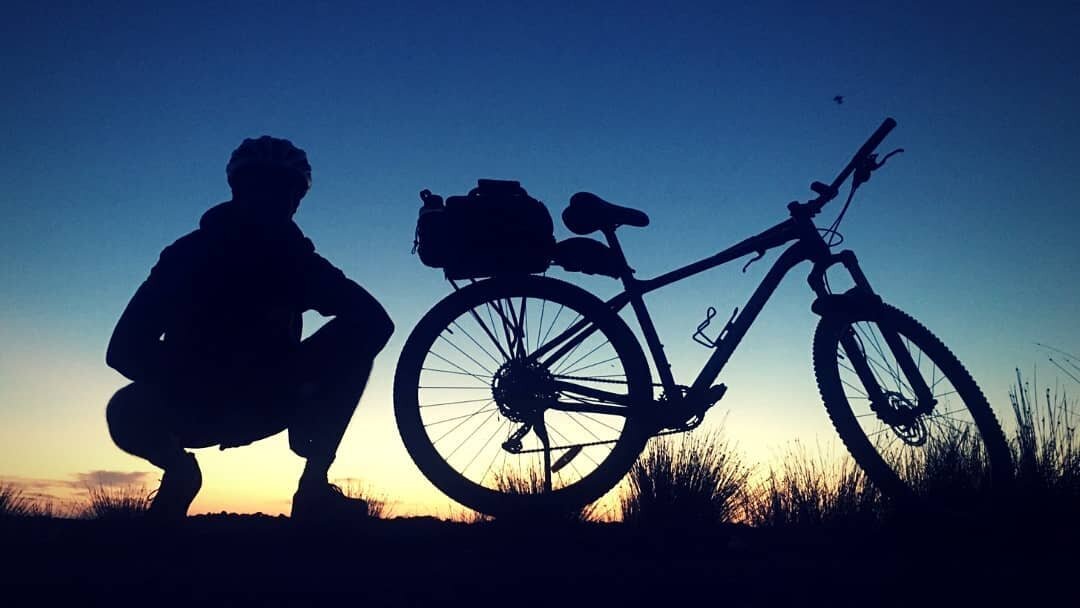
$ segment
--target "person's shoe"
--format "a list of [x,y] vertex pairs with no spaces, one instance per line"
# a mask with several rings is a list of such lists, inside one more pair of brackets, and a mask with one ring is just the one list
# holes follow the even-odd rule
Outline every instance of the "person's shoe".
[[148,516],[154,520],[163,521],[181,521],[186,517],[187,511],[202,486],[202,475],[194,455],[186,452],[183,457],[176,463],[165,471],[158,489],[148,510]]
[[340,487],[329,483],[301,485],[293,497],[291,512],[291,518],[297,521],[311,522],[324,521],[365,520],[368,516],[368,504],[364,499],[347,497]]

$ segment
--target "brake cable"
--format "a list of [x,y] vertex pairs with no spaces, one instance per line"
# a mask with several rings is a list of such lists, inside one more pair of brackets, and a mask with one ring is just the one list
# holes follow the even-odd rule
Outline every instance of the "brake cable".
[[904,148],[897,148],[884,155],[879,162],[877,159],[877,154],[873,153],[865,156],[856,168],[852,178],[851,187],[846,202],[837,217],[826,232],[829,232],[838,234],[837,229],[845,215],[853,199],[855,192],[861,185],[869,180],[872,172],[882,167],[891,156],[904,152]]
[[[838,232],[838,228],[848,209],[859,186],[869,181],[871,173],[880,168],[894,155],[905,152],[903,148],[897,148],[884,155],[879,162],[877,158],[877,154],[873,153],[866,156],[855,170],[848,196],[840,212],[828,229],[823,232],[827,234],[838,235],[840,240],[828,246],[834,246],[842,242],[843,236]],[[824,277],[826,290],[831,293],[827,275]]]

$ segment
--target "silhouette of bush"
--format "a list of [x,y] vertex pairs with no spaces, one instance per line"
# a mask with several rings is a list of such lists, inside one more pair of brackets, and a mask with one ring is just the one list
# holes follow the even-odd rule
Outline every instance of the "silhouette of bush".
[[743,520],[747,505],[749,468],[744,466],[740,457],[718,430],[704,434],[684,434],[663,436],[653,439],[628,474],[620,498],[621,520],[628,524],[649,527],[680,527],[693,528]]
[[376,492],[370,484],[357,479],[350,478],[344,481],[340,486],[346,497],[364,500],[367,504],[368,518],[386,519],[391,517],[393,512],[392,504],[387,494]]
[[32,508],[32,504],[30,500],[26,498],[21,489],[17,486],[13,484],[5,482],[0,482],[0,518],[7,517],[22,517],[31,514]]
[[876,524],[884,514],[886,506],[880,493],[872,485],[866,475],[850,456],[835,458],[819,451],[816,457],[809,455],[803,445],[797,442],[778,466],[771,469],[755,493],[750,503],[748,522],[754,525],[768,527],[846,526]]
[[901,464],[900,476],[908,481],[917,495],[930,507],[958,512],[971,511],[984,507],[991,496],[991,474],[990,463],[982,440],[974,429],[954,429],[951,433],[930,437],[919,458],[911,458]]
[[147,493],[144,487],[124,486],[120,487],[100,486],[87,488],[88,496],[76,515],[79,519],[101,520],[123,520],[134,519],[144,516],[152,500],[152,495]]
[[61,515],[52,500],[41,500],[27,496],[17,484],[0,481],[0,518],[37,517],[43,517],[47,518]]
[[[494,477],[495,488],[500,492],[508,494],[540,494],[544,492],[544,480],[539,469],[531,466],[527,471],[508,469],[495,472]],[[531,513],[527,516],[534,521],[539,517],[548,518],[555,522],[580,522],[584,523],[597,521],[601,518],[600,510],[596,502],[580,508],[562,512]]]
[[1046,503],[1046,506],[1074,512],[1080,505],[1080,445],[1073,420],[1077,413],[1076,404],[1070,404],[1064,390],[1059,388],[1052,392],[1048,387],[1040,396],[1037,389],[1023,380],[1020,371],[1016,369],[1016,384],[1011,387],[1009,394],[1015,425],[1012,447],[1017,480],[1017,498],[1029,504]]
[[463,507],[451,506],[448,514],[445,520],[456,523],[473,524],[478,524],[490,522],[493,518],[487,515],[471,509]]

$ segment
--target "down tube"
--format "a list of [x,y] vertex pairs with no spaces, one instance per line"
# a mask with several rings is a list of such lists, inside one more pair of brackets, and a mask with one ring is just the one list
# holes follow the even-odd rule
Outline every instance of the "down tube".
[[752,324],[785,275],[796,265],[810,259],[806,252],[806,247],[801,241],[796,243],[783,252],[770,269],[721,340],[717,343],[716,350],[706,363],[688,392],[692,395],[699,395],[709,387],[717,377]]

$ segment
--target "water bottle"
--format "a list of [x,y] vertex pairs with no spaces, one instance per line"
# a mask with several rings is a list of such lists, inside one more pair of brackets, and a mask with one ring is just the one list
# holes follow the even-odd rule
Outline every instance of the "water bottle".
[[445,211],[443,198],[425,189],[419,193],[423,204],[419,211],[412,253],[419,253],[422,263],[429,266],[436,267],[442,267],[445,248],[439,244],[445,240],[445,235],[441,235]]

